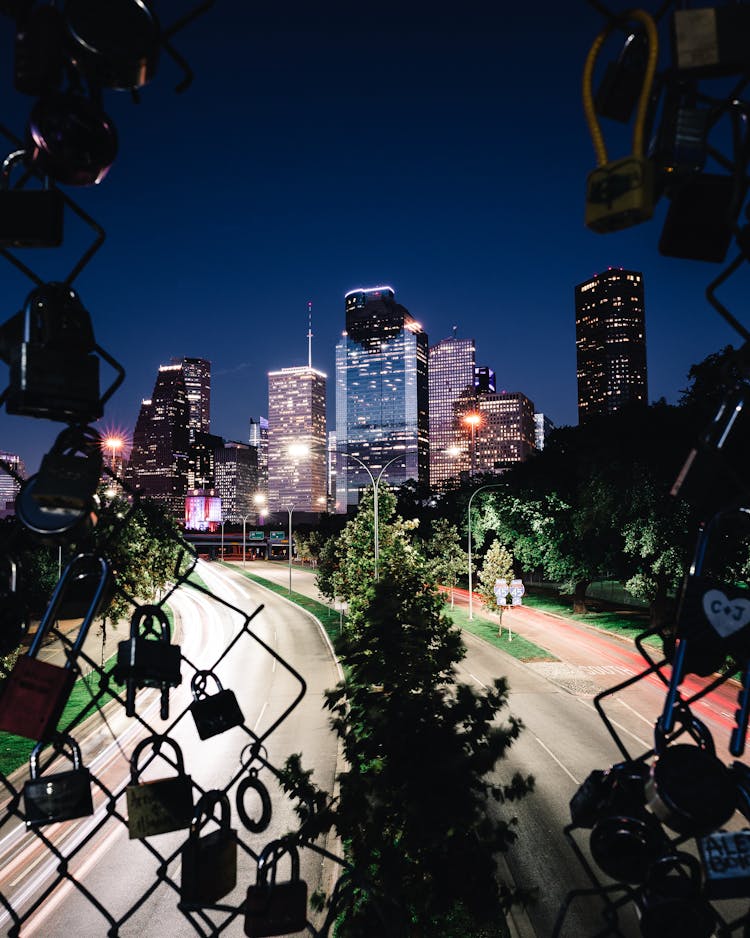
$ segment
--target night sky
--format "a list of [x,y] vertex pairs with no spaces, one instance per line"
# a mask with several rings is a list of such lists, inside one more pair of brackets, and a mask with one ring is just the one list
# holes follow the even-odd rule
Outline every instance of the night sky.
[[[119,158],[100,187],[67,191],[107,230],[107,242],[74,284],[92,315],[96,338],[127,370],[127,380],[108,406],[103,426],[133,432],[141,398],[150,396],[158,366],[174,356],[199,356],[212,360],[212,431],[230,439],[247,440],[249,416],[267,415],[267,371],[307,363],[307,302],[313,303],[313,364],[328,374],[330,429],[334,427],[334,348],[344,326],[344,293],[356,287],[389,284],[435,342],[452,334],[476,339],[476,362],[496,369],[498,389],[523,392],[558,425],[577,423],[573,286],[612,265],[644,272],[650,397],[677,401],[690,365],[737,338],[705,301],[704,288],[722,269],[716,264],[662,258],[657,247],[666,205],[660,203],[654,221],[618,234],[597,235],[583,224],[585,178],[596,162],[579,101],[584,57],[603,21],[583,0],[518,6],[480,0],[441,11],[420,2],[398,4],[285,5],[282,13],[261,11],[243,0],[216,0],[215,6],[173,40],[196,74],[193,84],[182,96],[173,93],[182,73],[167,57],[137,106],[126,92],[105,91],[105,108],[119,129]],[[19,453],[33,473],[61,425],[1,414],[0,449]],[[21,252],[23,259],[47,280],[64,279],[92,234],[68,214],[64,249]],[[0,18],[2,122],[21,137],[32,100],[12,90],[11,20]],[[0,259],[3,320],[21,308],[32,283]],[[746,272],[740,272],[720,295],[743,321]],[[629,139],[618,125],[604,121],[611,158],[628,155]],[[191,3],[164,0],[155,6],[167,26]]]

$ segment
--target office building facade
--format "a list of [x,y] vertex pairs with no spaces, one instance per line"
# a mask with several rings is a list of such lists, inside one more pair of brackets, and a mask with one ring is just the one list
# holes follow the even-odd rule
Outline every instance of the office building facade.
[[336,348],[336,432],[337,442],[336,491],[336,511],[344,512],[357,505],[362,489],[371,484],[370,473],[377,480],[382,470],[384,479],[390,486],[398,486],[409,479],[427,485],[429,481],[429,440],[428,338],[422,327],[404,306],[396,302],[393,288],[386,286],[349,291],[345,297],[345,331]]
[[258,469],[258,476],[257,491],[267,502],[268,496],[268,419],[262,416],[256,418],[250,417],[248,441],[250,446],[256,449]]
[[253,498],[258,494],[258,471],[257,450],[248,444],[235,441],[227,441],[224,445],[216,449],[214,454],[215,464],[215,492],[221,497],[222,516],[225,521],[242,522],[243,518],[255,524],[259,509]]
[[189,414],[182,364],[160,365],[151,399],[143,399],[133,436],[133,443],[128,472],[132,484],[138,493],[163,505],[172,514],[181,520],[184,516],[184,501],[188,486],[189,438],[188,420]]
[[26,469],[23,461],[18,455],[7,452],[0,451],[0,459],[7,464],[9,471],[0,465],[0,519],[15,513],[15,499],[21,486],[12,473],[14,473],[22,479],[26,479]]
[[320,512],[325,510],[327,473],[326,462],[326,375],[308,365],[269,372],[268,441],[268,510],[278,512],[292,508],[299,512]]
[[459,339],[454,336],[440,341],[429,349],[429,466],[430,487],[437,489],[445,489],[458,482],[461,476],[469,470],[470,460],[470,430],[462,419],[475,405],[475,344],[473,339]]
[[528,458],[535,448],[534,404],[521,392],[502,392],[478,394],[476,409],[479,419],[476,429],[475,444],[474,472],[478,474],[485,473],[497,474]]
[[182,365],[188,408],[188,428],[193,432],[210,433],[211,361],[199,358],[174,358],[171,363]]
[[584,424],[592,419],[612,414],[627,405],[647,405],[648,401],[643,277],[640,272],[612,268],[575,287],[576,338],[579,424]]

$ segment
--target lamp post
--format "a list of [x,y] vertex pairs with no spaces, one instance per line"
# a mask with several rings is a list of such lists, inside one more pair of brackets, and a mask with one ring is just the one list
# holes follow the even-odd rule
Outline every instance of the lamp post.
[[374,551],[375,573],[375,581],[379,581],[378,561],[379,563],[379,530],[378,507],[378,494],[379,484],[386,469],[393,463],[404,456],[400,454],[390,460],[383,466],[378,475],[376,480],[368,466],[358,457],[351,454],[345,453],[346,457],[356,460],[365,470],[370,478],[373,486],[374,502]]
[[289,592],[291,595],[292,589],[292,514],[294,510],[294,506],[289,506],[287,509],[289,519],[288,524],[288,552],[289,574]]
[[243,567],[247,566],[246,565],[246,523],[247,519],[250,515],[242,515],[242,523],[243,527],[242,529],[243,551]]
[[221,524],[221,548],[220,553],[221,561],[224,562],[224,527],[227,519],[222,517]]
[[472,541],[471,518],[471,504],[474,497],[478,492],[491,488],[501,488],[503,484],[489,484],[481,486],[474,490],[470,496],[468,504],[467,514],[468,528],[468,571],[469,593],[469,619],[473,620],[473,594],[472,571]]

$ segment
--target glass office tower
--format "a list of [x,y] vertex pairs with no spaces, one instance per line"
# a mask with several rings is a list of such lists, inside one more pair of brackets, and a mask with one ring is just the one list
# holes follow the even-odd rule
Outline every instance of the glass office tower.
[[337,453],[336,511],[344,512],[358,503],[361,491],[372,482],[362,463],[376,479],[383,470],[383,480],[396,487],[409,479],[427,485],[429,472],[428,425],[428,338],[422,327],[404,307],[396,302],[393,288],[385,286],[349,291],[345,298],[346,329],[336,349],[336,425]]

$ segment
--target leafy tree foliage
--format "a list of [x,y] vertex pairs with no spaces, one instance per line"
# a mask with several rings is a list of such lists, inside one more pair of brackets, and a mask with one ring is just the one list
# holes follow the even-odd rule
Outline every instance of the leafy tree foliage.
[[501,624],[504,607],[498,604],[494,591],[496,580],[504,579],[509,583],[514,577],[514,563],[512,554],[496,539],[485,554],[482,566],[479,571],[477,592],[489,610],[496,610]]
[[450,591],[451,606],[454,606],[454,590],[460,580],[468,570],[468,554],[463,548],[460,535],[456,526],[445,519],[439,518],[434,521],[432,527],[432,536],[426,543],[424,548],[428,563],[428,568],[432,582],[447,586]]
[[507,703],[507,683],[501,678],[483,694],[457,682],[455,667],[465,653],[459,631],[442,612],[442,598],[430,583],[426,564],[411,542],[411,526],[392,514],[392,500],[381,506],[380,579],[374,583],[372,557],[372,501],[368,500],[345,529],[335,549],[337,567],[329,578],[351,605],[346,628],[337,649],[349,677],[325,696],[348,767],[339,776],[339,797],[326,807],[296,759],[289,763],[288,782],[291,788],[307,787],[307,805],[316,804],[319,810],[303,824],[303,836],[313,837],[333,828],[344,842],[349,860],[368,886],[355,885],[353,902],[344,910],[337,933],[342,938],[377,936],[440,938],[506,935],[503,912],[516,895],[497,881],[494,856],[515,841],[514,821],[488,811],[488,799],[506,803],[531,791],[533,780],[518,775],[501,782],[491,774],[521,730],[521,722],[511,716],[503,725],[496,718]]

